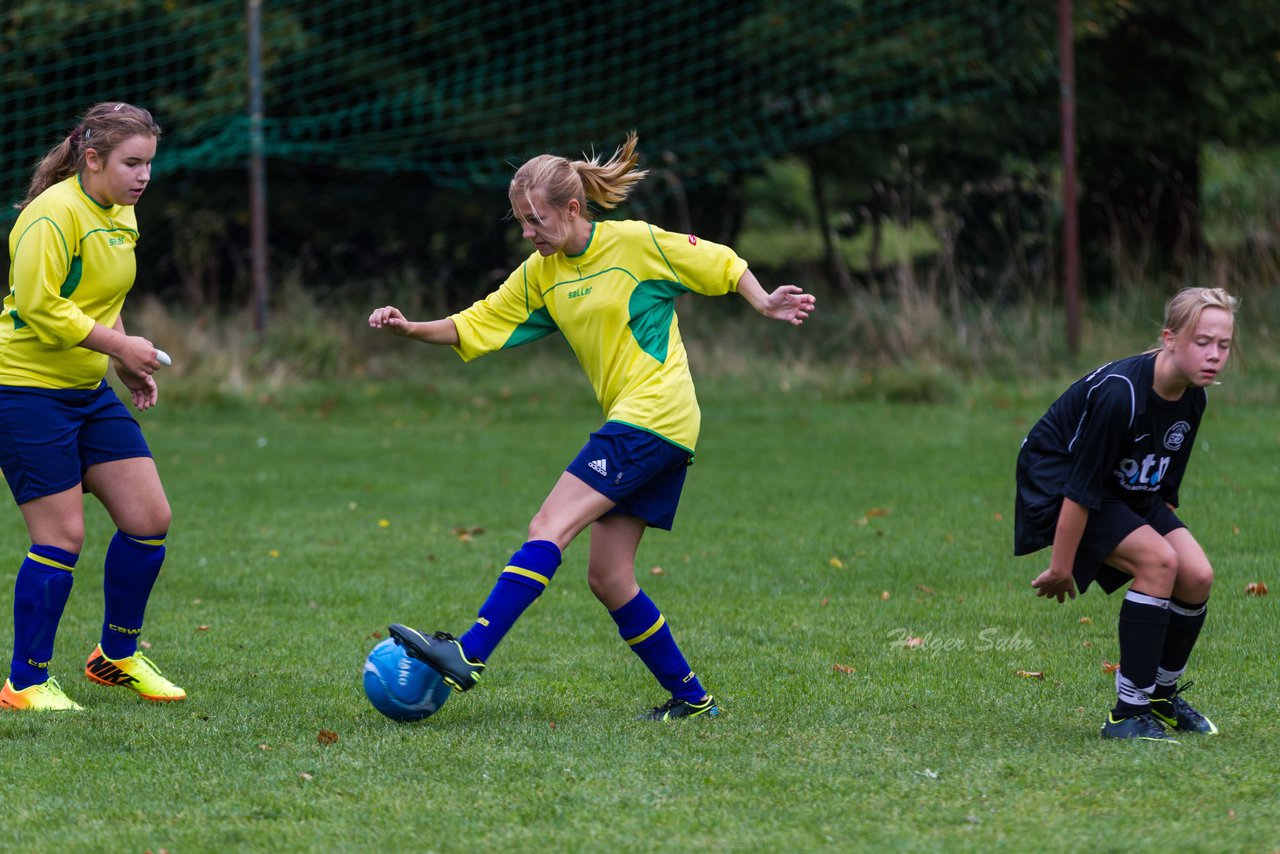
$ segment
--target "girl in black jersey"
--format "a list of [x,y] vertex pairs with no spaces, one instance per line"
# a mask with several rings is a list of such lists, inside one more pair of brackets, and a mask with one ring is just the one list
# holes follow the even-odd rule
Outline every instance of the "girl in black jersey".
[[1052,545],[1050,566],[1031,583],[1038,595],[1063,601],[1095,582],[1108,594],[1131,582],[1119,614],[1120,667],[1116,672],[1118,700],[1102,728],[1103,737],[1174,741],[1170,731],[1215,734],[1218,728],[1186,702],[1178,685],[1204,621],[1214,572],[1202,548],[1173,510],[1179,505],[1179,488],[1206,403],[1206,391],[1226,365],[1231,348],[1237,300],[1221,288],[1185,288],[1169,301],[1160,345],[1154,350],[1104,365],[1071,385],[1027,434],[1016,462],[1015,555],[1028,554]]

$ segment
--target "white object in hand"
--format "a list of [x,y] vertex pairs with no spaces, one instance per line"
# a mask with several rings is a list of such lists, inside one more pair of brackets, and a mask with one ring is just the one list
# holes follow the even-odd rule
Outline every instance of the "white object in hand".
[[171,357],[165,351],[157,349],[156,354],[156,358],[159,363],[164,366],[171,366],[172,362]]

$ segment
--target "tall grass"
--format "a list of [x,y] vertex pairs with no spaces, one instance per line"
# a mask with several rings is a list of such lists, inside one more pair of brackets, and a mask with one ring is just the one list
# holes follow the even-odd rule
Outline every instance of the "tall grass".
[[[1026,299],[1009,303],[939,301],[908,280],[889,295],[821,299],[816,314],[800,329],[760,320],[741,299],[684,297],[679,306],[681,329],[697,377],[730,377],[749,383],[759,381],[761,363],[782,366],[782,383],[845,398],[929,402],[951,401],[975,384],[1006,388],[1063,381],[1104,361],[1144,349],[1158,342],[1164,303],[1179,284],[1125,287],[1084,305],[1080,352],[1073,357],[1065,348],[1065,317],[1058,301]],[[364,303],[317,303],[301,287],[285,287],[266,334],[255,333],[247,316],[191,317],[148,299],[131,308],[129,329],[148,336],[175,358],[168,375],[184,378],[171,392],[189,399],[266,399],[299,384],[329,385],[335,395],[343,384],[395,379],[435,382],[466,381],[457,359],[448,349],[419,345],[367,328],[367,313],[391,295],[375,291]],[[1266,283],[1243,282],[1233,289],[1242,299],[1233,372],[1246,374],[1251,395],[1273,395],[1280,372],[1280,289]],[[567,385],[585,387],[570,353],[556,337],[524,349],[503,364],[514,372],[533,354],[558,353],[535,370],[556,372]]]

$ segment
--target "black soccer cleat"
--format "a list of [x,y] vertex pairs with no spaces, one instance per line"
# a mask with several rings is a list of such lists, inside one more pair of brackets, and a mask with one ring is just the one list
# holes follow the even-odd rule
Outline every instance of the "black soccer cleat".
[[1150,698],[1150,704],[1153,716],[1173,731],[1213,735],[1218,733],[1218,728],[1209,719],[1199,712],[1180,696],[1182,692],[1191,687],[1193,682],[1189,681],[1184,685],[1176,689],[1169,698]]
[[467,658],[458,640],[446,632],[437,632],[430,637],[416,630],[401,624],[391,624],[388,631],[394,640],[408,655],[430,666],[440,674],[443,680],[455,690],[460,692],[469,690],[479,682],[485,663]]
[[661,721],[705,715],[709,717],[719,716],[719,710],[714,697],[708,695],[706,699],[697,703],[692,703],[673,697],[661,706],[655,707],[639,717],[639,720]]
[[1136,716],[1123,718],[1116,720],[1111,713],[1101,729],[1100,735],[1104,738],[1156,741],[1178,744],[1177,740],[1172,737],[1158,720],[1149,713],[1145,713]]

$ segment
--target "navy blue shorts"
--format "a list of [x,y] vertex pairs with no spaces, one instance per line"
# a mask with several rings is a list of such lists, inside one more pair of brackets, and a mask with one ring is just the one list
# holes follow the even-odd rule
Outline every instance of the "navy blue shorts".
[[1114,567],[1104,564],[1103,560],[1129,535],[1143,526],[1151,526],[1161,537],[1186,526],[1163,500],[1143,514],[1118,499],[1104,498],[1100,508],[1090,511],[1077,553],[1072,573],[1080,593],[1095,581],[1108,595],[1131,581],[1132,576]]
[[22,505],[32,500],[65,491],[79,484],[89,466],[116,460],[152,456],[139,425],[105,380],[95,389],[54,389],[0,386],[0,467],[17,503]]
[[591,434],[588,443],[565,470],[615,502],[616,506],[605,514],[626,514],[642,519],[650,526],[671,531],[688,467],[694,460],[691,452],[647,431],[616,422],[606,422],[599,430]]

